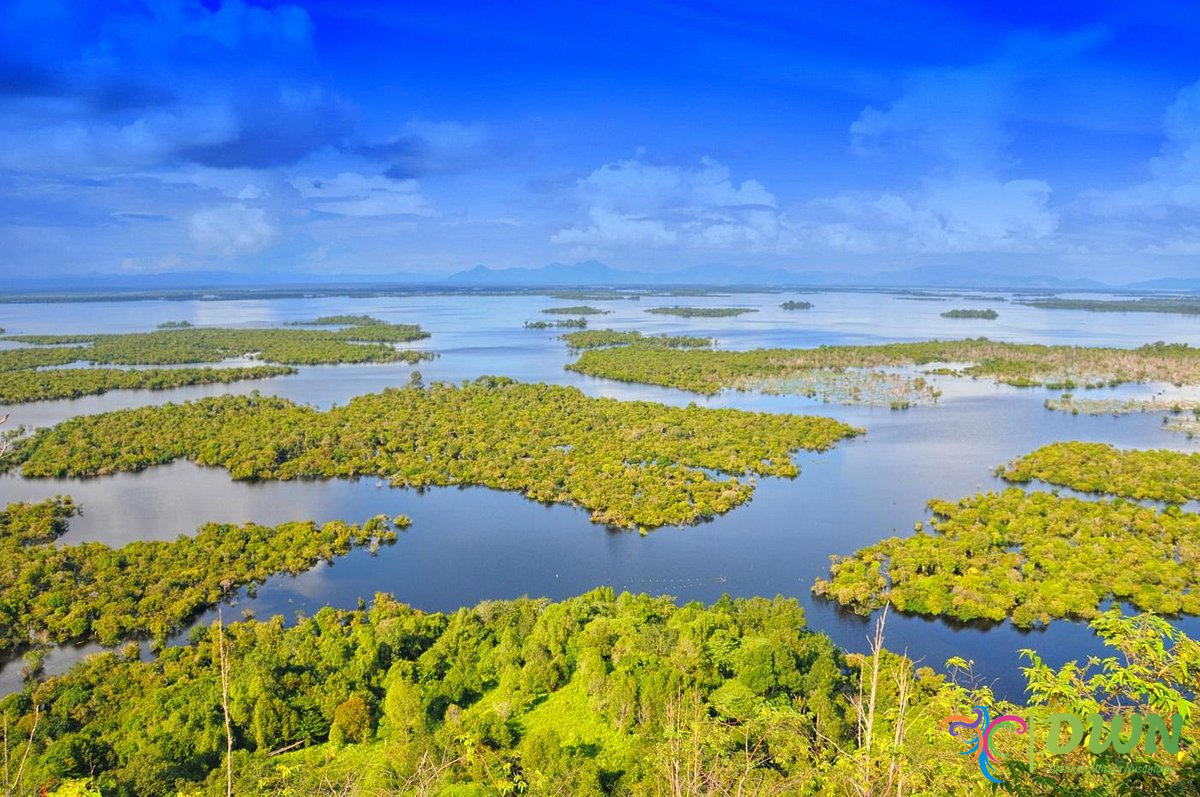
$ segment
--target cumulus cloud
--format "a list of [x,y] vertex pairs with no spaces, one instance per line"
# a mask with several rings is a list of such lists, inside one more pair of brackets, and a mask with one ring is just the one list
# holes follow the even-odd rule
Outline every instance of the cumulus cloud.
[[279,232],[263,209],[239,204],[216,207],[196,212],[189,219],[189,236],[200,250],[227,257],[262,251],[277,239]]
[[336,215],[361,217],[394,215],[431,216],[437,215],[423,195],[416,180],[395,180],[382,176],[368,176],[352,172],[343,172],[332,178],[297,178],[290,181],[292,185],[315,210]]
[[1128,186],[1083,192],[1074,207],[1084,243],[1080,247],[1085,255],[1108,251],[1131,252],[1153,256],[1193,256],[1200,253],[1200,80],[1181,89],[1163,115],[1162,127],[1164,138],[1159,153],[1144,165],[1146,179]]
[[634,248],[674,248],[700,250],[748,249],[757,251],[785,249],[793,240],[774,196],[756,179],[735,183],[727,166],[706,157],[693,167],[651,164],[639,159],[622,160],[604,165],[576,183],[574,192],[586,215],[586,221],[561,230],[551,238],[553,243],[587,250]]
[[[320,86],[313,66],[312,23],[304,9],[291,5],[265,8],[233,0],[216,4],[158,2],[136,7],[100,4],[64,19],[55,16],[52,3],[36,13],[9,15],[0,38],[0,84],[0,149],[5,169],[48,174],[102,173],[190,162],[215,167],[267,167],[294,162],[315,151],[341,143],[351,127],[351,112],[337,97]],[[237,65],[236,80],[230,73],[232,63]]]
[[181,149],[199,144],[214,146],[236,134],[237,120],[220,105],[201,104],[196,106],[156,110],[132,119],[98,119],[75,115],[41,124],[22,115],[7,118],[8,123],[0,127],[0,167],[19,172],[66,174],[110,174],[119,171],[152,167],[169,160]]
[[1012,165],[1010,124],[1028,104],[1031,87],[1041,86],[1083,52],[1096,46],[1106,36],[1102,30],[1084,30],[1063,36],[1028,35],[1015,38],[996,57],[976,64],[914,70],[902,79],[900,95],[882,107],[873,104],[863,109],[849,130],[855,151],[865,155],[879,154],[888,157],[923,155],[941,172],[992,172]]
[[[1200,210],[1200,80],[1180,90],[1173,103],[1167,108],[1163,118],[1164,143],[1159,154],[1146,165],[1151,178],[1134,186],[1107,192],[1092,192],[1087,197],[1089,207],[1101,215],[1122,215],[1133,214],[1164,219],[1178,212],[1193,213]],[[1193,222],[1200,222],[1200,218],[1192,215]]]
[[1025,252],[1038,250],[1058,228],[1058,215],[1050,208],[1051,186],[1040,180],[957,179],[944,181],[929,181],[920,188],[905,194],[851,194],[810,203],[805,235],[814,243],[853,253],[901,252],[923,254],[982,252]]
[[436,122],[418,119],[405,124],[399,135],[382,142],[362,145],[355,148],[357,153],[390,164],[385,175],[395,179],[405,179],[435,175],[459,174],[495,160],[502,153],[489,128],[481,124],[468,124],[455,121]]
[[868,161],[878,157],[913,164],[920,175],[910,185],[872,191],[849,192],[807,203],[795,215],[809,243],[847,252],[933,254],[985,252],[1042,252],[1059,249],[1060,212],[1054,207],[1052,186],[1043,179],[1013,175],[1019,164],[1010,152],[1010,130],[1014,116],[1019,116],[1028,87],[1099,40],[1099,32],[1085,31],[1063,38],[1023,37],[1013,42],[995,59],[974,65],[918,70],[904,77],[899,94],[891,102],[864,108],[849,129],[853,150]]

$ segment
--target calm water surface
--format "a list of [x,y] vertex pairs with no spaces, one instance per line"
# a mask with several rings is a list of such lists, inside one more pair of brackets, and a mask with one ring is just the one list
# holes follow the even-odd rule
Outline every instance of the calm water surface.
[[[680,391],[594,379],[562,370],[572,357],[553,331],[522,330],[524,321],[542,319],[541,308],[580,303],[539,297],[413,296],[390,298],[0,305],[0,324],[12,333],[140,331],[172,319],[212,325],[261,326],[340,313],[368,313],[390,321],[421,323],[433,336],[415,345],[440,356],[417,365],[427,381],[472,379],[486,373],[576,386],[591,395],[760,410],[826,414],[868,429],[868,434],[822,454],[800,454],[798,479],[761,479],[751,503],[700,526],[661,529],[644,536],[591,524],[583,509],[535,504],[519,495],[481,488],[391,489],[372,480],[247,483],[232,482],[225,471],[180,462],[139,473],[84,480],[33,480],[0,476],[0,501],[34,500],[69,492],[85,507],[63,542],[94,540],[117,545],[136,539],[171,539],[207,521],[275,523],[296,519],[360,521],[380,513],[411,515],[413,527],[374,557],[362,550],[300,576],[271,578],[253,597],[239,596],[236,607],[263,616],[314,612],[325,604],[349,609],[379,590],[426,610],[448,611],[486,599],[526,595],[564,598],[601,585],[710,602],[722,594],[795,596],[804,604],[811,624],[849,649],[863,650],[870,622],[810,596],[813,579],[827,574],[830,554],[845,554],[891,534],[910,534],[930,497],[952,498],[1006,486],[990,474],[995,466],[1046,443],[1063,439],[1106,441],[1122,446],[1200,450],[1196,443],[1162,430],[1160,416],[1092,417],[1049,412],[1041,405],[1050,391],[1014,389],[985,382],[942,380],[946,393],[939,406],[902,411],[821,404],[801,398],[728,393],[706,399]],[[1023,342],[1134,346],[1157,340],[1200,345],[1200,318],[1152,314],[1101,314],[1028,308],[1006,303],[906,301],[886,294],[787,293],[586,302],[614,312],[589,318],[591,327],[711,335],[725,348],[871,343],[976,336]],[[887,623],[887,645],[938,668],[953,654],[976,660],[976,673],[1010,697],[1021,696],[1018,649],[1032,646],[1052,665],[1103,650],[1086,626],[1062,621],[1026,634],[1007,625],[979,628],[893,615]],[[42,426],[75,415],[232,392],[262,391],[325,408],[357,395],[407,383],[414,365],[304,367],[295,377],[160,392],[126,391],[83,399],[12,406],[13,422]],[[646,307],[672,305],[756,307],[760,312],[727,319],[682,319],[644,313]],[[995,306],[997,321],[942,319],[947,308]],[[47,670],[58,671],[97,647],[59,647],[47,657]],[[1164,386],[1130,386],[1093,393],[1100,397],[1148,395]],[[19,687],[19,661],[0,668],[0,691]],[[810,311],[784,312],[777,306],[787,298],[803,298],[817,305]],[[1178,625],[1200,636],[1200,619],[1186,617]]]

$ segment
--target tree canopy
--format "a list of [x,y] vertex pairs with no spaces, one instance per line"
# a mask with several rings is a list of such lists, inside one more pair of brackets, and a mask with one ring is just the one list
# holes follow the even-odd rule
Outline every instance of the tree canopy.
[[133,471],[183,458],[227,469],[234,479],[354,478],[366,476],[390,479],[394,486],[474,484],[521,492],[537,501],[574,503],[589,509],[594,522],[638,528],[691,523],[726,512],[749,499],[754,488],[742,475],[794,477],[799,473],[789,454],[800,449],[821,451],[860,431],[830,418],[663,405],[588,397],[575,388],[514,382],[502,377],[484,377],[461,387],[445,384],[397,389],[359,397],[325,412],[278,398],[255,395],[222,397],[73,418],[17,442],[5,466],[19,466],[26,477],[96,476],[121,471]]

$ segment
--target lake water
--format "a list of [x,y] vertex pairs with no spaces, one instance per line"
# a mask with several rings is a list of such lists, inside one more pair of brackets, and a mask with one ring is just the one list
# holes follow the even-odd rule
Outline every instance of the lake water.
[[[589,395],[829,415],[869,430],[823,454],[800,454],[801,475],[794,480],[761,479],[750,503],[706,524],[639,534],[592,525],[584,509],[536,504],[515,494],[474,487],[415,490],[378,487],[376,480],[236,483],[223,471],[180,462],[138,473],[83,480],[31,480],[0,476],[0,503],[71,493],[85,508],[62,541],[96,540],[117,546],[134,539],[171,539],[209,521],[275,523],[297,519],[360,521],[380,513],[411,515],[413,526],[375,556],[361,550],[298,577],[273,577],[251,598],[241,594],[227,616],[312,613],[325,604],[348,609],[382,591],[421,609],[445,611],[487,600],[525,595],[563,598],[603,585],[709,602],[722,595],[793,595],[804,605],[811,624],[851,650],[864,650],[871,623],[810,595],[813,579],[827,574],[830,554],[846,554],[886,536],[912,533],[914,520],[926,520],[925,501],[1007,486],[991,474],[994,467],[1053,440],[1095,440],[1125,446],[1200,450],[1200,444],[1161,429],[1160,415],[1078,416],[1048,411],[1041,402],[1056,392],[998,386],[986,381],[938,379],[946,393],[937,406],[902,410],[827,405],[797,397],[730,392],[707,398],[675,390],[598,380],[562,370],[573,358],[553,330],[525,330],[524,321],[545,319],[542,308],[582,303],[535,296],[415,295],[366,299],[328,298],[234,301],[173,301],[0,305],[0,325],[12,333],[144,331],[166,320],[229,326],[264,326],[334,314],[366,313],[394,322],[421,323],[433,336],[414,345],[439,357],[423,363],[302,368],[294,377],[157,392],[123,391],[95,397],[6,407],[16,424],[46,425],[74,415],[252,389],[323,407],[406,382],[415,367],[429,380],[459,381],[488,374],[577,386]],[[1200,317],[1042,310],[1003,303],[913,301],[879,293],[783,293],[585,302],[614,312],[589,318],[590,327],[710,335],[724,348],[872,343],[978,336],[1010,341],[1132,347],[1157,340],[1200,345]],[[892,614],[887,623],[885,644],[939,669],[953,654],[975,660],[975,673],[1007,697],[1021,697],[1018,649],[1031,647],[1054,665],[1104,650],[1085,625],[1061,621],[1029,633],[1006,625],[978,628]],[[649,306],[752,306],[760,311],[738,317],[685,319],[644,313]],[[1001,315],[996,321],[942,319],[939,313],[955,307],[994,307]],[[58,671],[97,647],[58,648],[47,657],[47,670]],[[1136,385],[1087,393],[1099,397],[1145,396],[1165,387]],[[20,687],[19,660],[0,668],[0,692]],[[791,297],[814,302],[813,310],[786,312],[778,304]],[[1177,624],[1200,637],[1200,619],[1187,617]]]

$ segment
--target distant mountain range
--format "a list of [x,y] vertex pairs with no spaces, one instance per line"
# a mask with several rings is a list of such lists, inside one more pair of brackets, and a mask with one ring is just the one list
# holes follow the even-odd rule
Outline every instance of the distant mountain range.
[[620,271],[595,260],[571,265],[556,263],[533,269],[520,268],[494,269],[482,266],[453,274],[443,281],[447,284],[464,286],[527,287],[554,285],[569,286],[651,286],[674,285],[923,288],[989,288],[1075,290],[1103,290],[1113,287],[1093,280],[1063,280],[1053,277],[1036,277],[1004,275],[968,270],[953,266],[930,266],[906,270],[859,275],[828,271],[797,271],[782,269],[754,269],[715,264],[667,272]]
[[553,287],[731,286],[848,288],[981,289],[1060,291],[1200,291],[1200,278],[1167,278],[1129,283],[1117,286],[1088,279],[1064,280],[1056,277],[1004,274],[943,265],[853,275],[842,272],[751,268],[714,264],[666,272],[617,269],[594,260],[571,264],[556,263],[534,268],[491,268],[484,265],[442,276],[409,271],[384,274],[301,274],[294,272],[183,271],[140,274],[93,274],[70,277],[9,279],[0,286],[0,293],[48,292],[158,291],[316,286],[424,287],[514,289]]

